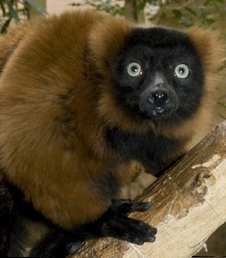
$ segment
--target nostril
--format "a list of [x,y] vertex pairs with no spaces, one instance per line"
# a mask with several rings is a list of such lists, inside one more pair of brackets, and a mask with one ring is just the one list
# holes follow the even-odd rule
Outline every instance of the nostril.
[[155,97],[152,95],[151,94],[148,98],[149,102],[153,104],[154,104],[155,100]]
[[167,95],[166,94],[161,92],[158,92],[154,94],[154,98],[157,99],[162,99],[166,98]]
[[150,94],[148,99],[151,104],[155,104],[155,105],[160,107],[160,106],[164,105],[167,101],[169,97],[167,92],[163,91],[157,91],[153,92]]

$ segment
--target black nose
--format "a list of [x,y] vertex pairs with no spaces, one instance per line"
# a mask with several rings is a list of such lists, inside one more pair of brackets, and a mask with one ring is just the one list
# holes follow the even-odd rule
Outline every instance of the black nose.
[[167,91],[163,90],[156,90],[158,91],[151,92],[148,99],[150,103],[155,105],[157,107],[161,107],[169,101],[169,96]]

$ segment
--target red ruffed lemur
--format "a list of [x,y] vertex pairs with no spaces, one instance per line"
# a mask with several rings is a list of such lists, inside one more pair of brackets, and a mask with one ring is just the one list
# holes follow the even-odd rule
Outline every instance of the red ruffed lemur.
[[218,71],[221,66],[224,49],[217,36],[209,30],[194,28],[183,31],[160,27],[141,28],[122,18],[115,17],[92,11],[76,11],[40,19],[36,24],[29,22],[9,29],[8,33],[0,37],[0,165],[1,169],[0,202],[0,257],[24,256],[25,243],[31,230],[40,232],[40,239],[31,250],[29,256],[34,257],[61,258],[72,253],[81,246],[81,242],[88,238],[109,236],[139,244],[155,241],[156,229],[145,223],[128,217],[129,213],[136,211],[147,211],[150,207],[150,203],[134,203],[129,200],[120,199],[120,190],[131,178],[130,163],[134,160],[143,164],[147,171],[157,176],[184,153],[193,137],[204,125],[209,123],[215,99],[215,89],[219,79]]

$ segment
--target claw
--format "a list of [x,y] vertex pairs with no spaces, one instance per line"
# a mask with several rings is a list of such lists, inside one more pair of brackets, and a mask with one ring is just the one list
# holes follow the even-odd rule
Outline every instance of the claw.
[[132,204],[133,208],[133,212],[137,211],[142,212],[149,210],[151,207],[151,203],[149,202],[145,202],[143,203],[134,203]]

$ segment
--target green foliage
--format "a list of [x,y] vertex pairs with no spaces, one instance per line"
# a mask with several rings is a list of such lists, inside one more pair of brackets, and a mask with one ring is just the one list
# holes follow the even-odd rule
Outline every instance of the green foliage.
[[[151,21],[156,24],[163,20],[172,20],[187,27],[191,26],[197,22],[201,23],[205,25],[210,25],[216,21],[220,14],[226,14],[225,0],[143,0],[138,3],[136,7],[139,11],[144,9],[144,7],[148,4],[152,10],[147,13],[148,16]],[[124,13],[124,8],[121,0],[121,6],[117,1],[109,0],[85,0],[85,4],[89,5],[93,7],[97,10],[105,11],[115,16],[116,14],[123,15]],[[78,6],[82,4],[76,3],[70,4],[74,6]],[[127,1],[132,1],[130,0],[124,0]]]
[[1,33],[5,33],[9,25],[12,20],[15,20],[16,23],[20,22],[19,14],[20,15],[21,14],[25,15],[27,11],[27,4],[29,4],[31,5],[39,11],[44,14],[47,14],[46,9],[35,0],[0,0],[0,5],[2,13],[0,17],[0,20],[2,24],[1,29]]
[[107,1],[101,0],[85,0],[83,4],[77,3],[73,3],[70,5],[74,6],[78,6],[86,4],[91,6],[95,8],[95,9],[100,11],[104,11],[108,13],[109,13],[114,16],[118,14],[119,15],[123,15],[124,13],[124,7],[120,6],[119,4],[114,2],[111,0],[105,0]]
[[[218,102],[217,104],[225,108],[226,108],[226,103],[222,102]],[[226,118],[226,117],[221,114],[218,114],[219,116],[225,120]]]
[[226,103],[222,102],[218,102],[217,104],[225,108],[226,108]]
[[183,25],[187,27],[191,26],[198,22],[204,25],[210,25],[214,23],[216,21],[220,14],[225,14],[226,12],[225,4],[225,0],[185,0],[181,1],[177,0],[168,0],[166,4],[164,9],[162,10],[161,17],[163,19],[175,19],[178,23]]

